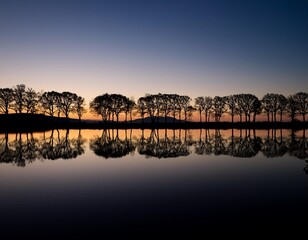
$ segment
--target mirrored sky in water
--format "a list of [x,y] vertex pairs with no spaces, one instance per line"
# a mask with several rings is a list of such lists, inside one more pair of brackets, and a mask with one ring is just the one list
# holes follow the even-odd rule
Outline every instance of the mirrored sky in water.
[[260,97],[269,92],[281,93],[287,95],[300,91],[307,91],[308,61],[308,1],[224,1],[98,1],[94,0],[86,1],[37,1],[1,0],[0,5],[0,29],[1,33],[0,48],[0,87],[10,87],[22,83],[39,91],[71,91],[86,98],[88,102],[101,93],[120,93],[129,97],[133,96],[137,99],[147,93],[169,93],[186,94],[193,98],[199,96],[229,95],[235,93],[252,93]]
[[[106,131],[100,130],[56,130],[43,133],[0,134],[0,177],[1,215],[0,224],[1,234],[28,236],[46,234],[67,234],[71,237],[92,234],[102,231],[114,234],[114,229],[151,232],[155,227],[159,233],[163,229],[178,234],[182,228],[190,234],[207,229],[207,233],[217,231],[222,225],[225,231],[246,231],[270,226],[270,230],[284,226],[288,229],[302,229],[303,217],[307,214],[306,207],[308,198],[307,183],[307,143],[306,132],[300,131],[293,133],[288,130],[251,131],[229,130],[174,130],[145,131],[137,130],[110,130]],[[111,156],[113,148],[124,155]],[[176,155],[179,151],[183,156]],[[129,152],[124,149],[134,149]],[[10,161],[5,156],[11,156]],[[27,149],[34,149],[31,153]]]

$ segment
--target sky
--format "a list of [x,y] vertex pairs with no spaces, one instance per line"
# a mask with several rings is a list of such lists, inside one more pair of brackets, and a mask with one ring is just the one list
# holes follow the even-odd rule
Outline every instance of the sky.
[[287,1],[257,0],[253,1],[223,0],[208,1],[152,0],[101,1],[89,0],[55,0],[51,1],[37,0],[0,0],[0,88],[23,84],[38,91],[69,91],[85,97],[87,104],[95,97],[105,93],[117,93],[137,99],[147,93],[173,93],[187,95],[193,99],[199,96],[222,96],[239,93],[251,93],[260,98],[267,93],[280,93],[287,96],[300,91],[308,92],[308,0],[293,0]]

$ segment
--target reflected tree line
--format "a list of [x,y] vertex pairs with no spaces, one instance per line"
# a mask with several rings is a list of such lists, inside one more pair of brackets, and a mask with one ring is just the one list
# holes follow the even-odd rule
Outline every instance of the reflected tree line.
[[[23,167],[32,162],[36,160],[41,160],[48,159],[46,160],[68,159],[75,158],[85,152],[85,147],[84,145],[86,141],[81,135],[80,130],[77,138],[69,138],[69,130],[66,130],[65,134],[62,137],[59,130],[52,130],[50,135],[48,135],[44,132],[42,137],[39,138],[35,137],[33,133],[28,133],[24,134],[18,133],[14,134],[14,140],[9,142],[9,134],[5,133],[0,139],[0,163],[12,163],[18,166]],[[12,134],[10,134],[11,139]]]
[[[300,120],[305,122],[308,111],[308,93],[303,92],[299,92],[287,97],[281,94],[271,93],[266,94],[260,99],[252,94],[235,94],[227,96],[214,96],[216,97],[204,96],[196,97],[192,104],[192,99],[188,95],[168,94],[147,94],[136,101],[132,98],[128,98],[120,94],[110,94],[106,93],[95,97],[89,104],[89,109],[92,113],[101,117],[103,121],[114,121],[118,122],[122,115],[126,123],[129,118],[131,122],[134,115],[143,120],[148,117],[152,123],[158,122],[158,118],[164,118],[166,123],[171,116],[173,121],[186,121],[190,120],[194,112],[198,113],[200,122],[207,122],[212,121],[219,122],[224,116],[229,115],[233,123],[236,116],[240,122],[255,122],[257,116],[262,115],[266,116],[268,122],[272,122],[283,121],[283,117],[287,117],[292,121]],[[60,93],[55,91],[43,92],[37,92],[31,88],[26,88],[25,84],[21,84],[10,88],[0,88],[0,113],[7,114],[10,112],[21,113],[41,113],[52,116],[63,116],[68,118],[70,114],[78,114],[79,120],[86,111],[85,99],[77,94],[65,91]]]
[[[305,130],[298,133],[292,131],[290,135],[286,136],[281,130],[272,129],[267,131],[266,136],[261,137],[257,135],[255,130],[239,130],[235,136],[233,129],[229,137],[224,137],[220,130],[211,131],[207,129],[200,129],[198,137],[193,138],[190,130],[149,130],[145,135],[145,130],[141,130],[141,135],[137,138],[132,135],[132,130],[123,130],[121,137],[118,129],[105,129],[100,136],[97,136],[90,139],[89,146],[95,155],[105,158],[120,158],[130,154],[134,154],[136,151],[147,158],[171,158],[184,157],[193,153],[199,155],[226,155],[241,158],[250,158],[262,153],[266,158],[280,157],[286,154],[304,160],[308,163],[308,141]],[[36,160],[45,159],[51,160],[76,158],[78,156],[84,154],[86,139],[83,138],[80,130],[77,137],[70,138],[69,134],[70,130],[61,131],[62,136],[58,130],[52,130],[51,132],[45,133],[39,138],[35,137],[32,133],[22,134],[18,133],[14,135],[10,134],[10,142],[8,134],[3,134],[0,140],[0,163],[12,163],[18,166],[23,166]],[[308,173],[308,165],[304,170]]]

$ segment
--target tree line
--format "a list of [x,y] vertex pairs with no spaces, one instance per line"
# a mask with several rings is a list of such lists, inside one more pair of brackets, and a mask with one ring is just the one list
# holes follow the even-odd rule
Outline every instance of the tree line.
[[[95,97],[89,104],[90,112],[101,117],[103,121],[119,121],[120,114],[124,114],[124,121],[127,122],[128,118],[132,121],[132,116],[138,115],[143,122],[146,117],[150,118],[153,124],[158,122],[159,118],[164,118],[166,123],[169,116],[174,121],[188,121],[192,116],[194,112],[198,113],[200,122],[208,122],[212,119],[216,122],[220,122],[221,118],[226,115],[230,115],[232,123],[237,115],[240,122],[255,122],[257,116],[264,114],[269,122],[283,121],[283,117],[287,116],[293,123],[299,116],[303,123],[308,112],[308,93],[303,92],[299,92],[285,97],[284,95],[271,93],[266,94],[260,99],[252,94],[235,94],[227,96],[214,96],[216,97],[205,96],[195,97],[193,105],[191,97],[185,95],[171,94],[147,94],[136,101],[121,94],[110,94],[106,93]],[[8,114],[10,110],[19,113],[41,113],[52,116],[64,116],[68,118],[70,114],[78,114],[79,120],[86,111],[85,103],[85,99],[77,94],[65,91],[61,93],[53,91],[49,92],[37,92],[31,88],[27,88],[23,83],[12,88],[0,88],[0,113]]]
[[30,114],[40,113],[52,116],[64,116],[69,119],[69,114],[76,113],[80,119],[86,111],[85,104],[85,99],[77,94],[66,91],[60,93],[55,91],[43,92],[37,92],[31,88],[27,88],[23,83],[12,88],[0,88],[0,113],[8,114],[10,110],[16,113],[32,113]]
[[291,121],[295,121],[297,116],[301,116],[304,123],[308,109],[308,93],[300,92],[286,97],[284,95],[271,93],[266,94],[260,99],[252,94],[236,94],[222,97],[216,96],[213,98],[208,96],[202,97],[198,97],[194,99],[194,105],[191,104],[192,100],[189,96],[174,94],[147,94],[143,97],[140,97],[137,102],[122,95],[116,94],[106,94],[95,97],[90,103],[90,111],[95,114],[101,116],[103,121],[113,121],[115,115],[118,122],[120,112],[125,114],[125,121],[127,121],[127,114],[132,120],[132,114],[138,114],[144,123],[145,117],[149,117],[154,124],[162,117],[167,122],[168,117],[172,117],[173,121],[188,121],[194,112],[198,112],[200,122],[209,122],[211,118],[216,122],[220,122],[221,118],[225,115],[230,115],[233,123],[235,115],[239,117],[240,122],[255,122],[257,115],[266,114],[268,122],[276,122],[279,115],[279,121],[283,122],[283,116],[289,117]]

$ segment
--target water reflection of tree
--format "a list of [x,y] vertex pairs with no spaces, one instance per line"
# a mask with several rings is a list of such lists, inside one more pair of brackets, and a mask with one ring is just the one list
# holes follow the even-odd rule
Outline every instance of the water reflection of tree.
[[229,143],[227,149],[227,154],[231,156],[243,158],[248,158],[253,157],[257,155],[261,148],[261,142],[262,144],[261,138],[256,136],[255,131],[253,131],[252,137],[251,134],[251,130],[246,129],[244,135],[242,130],[240,130],[240,136],[235,137],[233,131],[231,136],[229,139]]
[[226,146],[227,140],[222,137],[220,130],[216,129],[215,132],[216,133],[212,136],[213,140],[213,151],[214,155],[228,154],[226,153],[228,152]]
[[30,163],[34,161],[38,156],[38,150],[37,145],[38,139],[34,138],[32,133],[28,133],[26,134],[26,138],[24,141],[22,138],[22,134],[20,133],[16,133],[13,141],[9,142],[7,133],[5,133],[3,138],[0,141],[0,162],[3,163],[12,163],[22,167],[26,165],[26,163]]
[[184,130],[184,137],[183,137],[180,129],[177,136],[175,129],[170,137],[168,136],[167,129],[164,130],[164,135],[160,137],[160,131],[158,130],[152,129],[150,134],[148,138],[145,138],[142,130],[142,137],[137,141],[138,151],[140,155],[145,155],[146,157],[169,158],[174,158],[182,156],[188,156],[190,153],[189,147],[192,145],[192,138],[188,131],[189,130]]
[[[166,158],[174,158],[182,156],[188,156],[191,152],[191,146],[194,146],[195,153],[199,155],[227,155],[235,157],[243,157],[247,158],[255,156],[260,152],[267,157],[279,157],[283,156],[287,153],[291,156],[304,160],[308,163],[308,143],[304,129],[301,133],[292,132],[291,136],[285,136],[281,130],[268,130],[267,135],[261,138],[257,136],[255,130],[241,130],[235,135],[231,129],[231,136],[227,138],[222,135],[220,129],[210,133],[209,129],[201,129],[199,133],[199,139],[194,141],[189,130],[161,130],[153,129],[149,133],[146,138],[143,129],[139,139],[132,138],[132,130],[125,130],[125,135],[124,139],[119,137],[119,130],[108,129],[103,131],[101,136],[95,138],[90,141],[90,148],[96,155],[108,158],[118,158],[129,154],[133,154],[137,148],[139,154],[147,157]],[[42,137],[35,137],[33,133],[2,134],[0,138],[0,163],[12,163],[18,166],[23,166],[37,159],[51,159],[49,160],[75,158],[84,153],[85,140],[79,131],[78,136],[74,138],[69,138],[70,130],[58,131],[60,130],[53,130],[47,133],[42,133]],[[308,164],[304,171],[308,172]]]
[[256,136],[254,130],[251,137],[250,130],[240,131],[240,136],[234,136],[234,130],[231,131],[231,135],[228,139],[224,138],[219,130],[215,130],[215,133],[210,135],[209,130],[204,130],[206,135],[202,138],[202,130],[200,130],[200,135],[199,140],[195,142],[195,150],[196,154],[201,155],[205,154],[206,155],[214,154],[215,155],[227,155],[237,157],[246,157],[246,158],[255,156],[259,151],[261,147],[261,138]]
[[200,131],[199,140],[195,142],[195,153],[199,155],[204,155],[202,154],[208,155],[212,154],[213,150],[212,151],[213,147],[212,145],[213,140],[210,135],[209,130],[210,129],[206,129],[204,130],[205,134],[204,138],[202,137],[203,129],[200,129]]
[[306,164],[306,165],[303,169],[306,174],[308,175],[308,142],[306,136],[306,130],[303,130],[303,132],[301,136],[299,137],[297,137],[293,131],[290,137],[288,152],[290,156],[292,156],[305,160]]
[[10,163],[12,159],[12,154],[13,156],[14,152],[13,150],[9,148],[8,139],[8,135],[9,134],[5,133],[4,137],[0,139],[0,162],[3,163]]
[[288,152],[290,156],[294,156],[300,159],[308,160],[308,142],[306,136],[305,130],[304,129],[301,137],[297,137],[294,132],[292,132],[289,144]]
[[286,143],[286,139],[284,138],[283,137],[281,130],[280,131],[280,137],[277,138],[277,130],[275,129],[271,129],[273,130],[268,130],[267,136],[264,140],[262,145],[262,149],[261,150],[266,157],[279,157],[284,155],[288,150],[287,144]]
[[[42,139],[34,138],[33,133],[28,133],[24,134],[20,133],[16,133],[13,141],[9,142],[8,135],[6,132],[3,137],[0,141],[0,162],[7,163],[12,163],[22,167],[38,159],[50,159],[52,160],[61,158],[64,159],[75,158],[79,155],[84,154],[84,147],[85,139],[82,138],[80,131],[77,138],[69,139],[69,130],[66,130],[65,136],[61,138],[58,130],[53,130],[52,129],[51,134],[48,138],[44,132]],[[53,135],[55,131],[57,132],[57,136]]]
[[108,158],[117,158],[125,156],[130,153],[133,153],[135,150],[135,144],[133,143],[131,133],[129,137],[127,135],[127,131],[125,131],[125,138],[124,140],[119,138],[119,133],[117,128],[117,130],[111,129],[105,129],[102,133],[101,137],[97,137],[93,139],[90,140],[90,148],[96,155],[101,156],[107,159]]
[[59,130],[52,130],[50,136],[48,137],[44,134],[43,138],[41,142],[40,153],[43,158],[46,159],[54,160],[59,159],[68,159],[75,158],[79,155],[82,155],[84,152],[84,144],[86,141],[82,136],[80,131],[79,129],[78,137],[76,138],[70,139],[69,136],[69,129],[67,129],[64,136],[60,136]]

